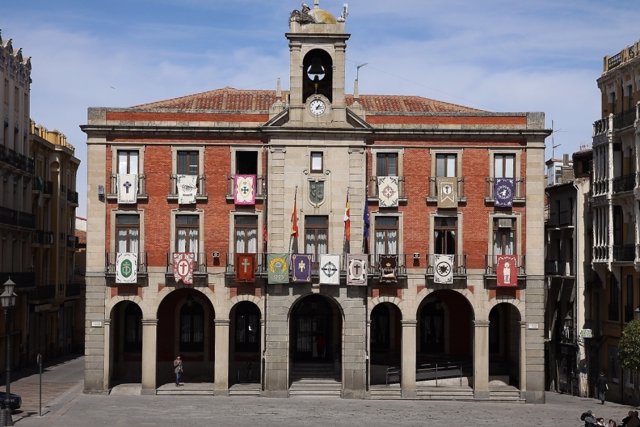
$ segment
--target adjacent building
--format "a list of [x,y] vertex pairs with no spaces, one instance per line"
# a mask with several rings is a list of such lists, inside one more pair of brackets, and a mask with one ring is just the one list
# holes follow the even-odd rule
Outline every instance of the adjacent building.
[[103,392],[121,383],[140,383],[141,393],[158,393],[173,387],[173,359],[180,354],[188,367],[185,390],[195,383],[219,394],[234,393],[240,386],[266,396],[287,396],[300,393],[330,393],[349,398],[372,398],[390,395],[426,399],[444,395],[472,399],[506,398],[537,403],[544,401],[545,272],[544,267],[544,142],[550,131],[544,127],[544,113],[494,113],[416,96],[359,94],[357,81],[352,94],[346,92],[345,70],[347,45],[346,14],[338,17],[320,8],[318,2],[291,13],[287,35],[290,56],[289,90],[221,89],[128,108],[89,108],[85,130],[88,150],[87,293],[85,392]]
[[638,177],[640,157],[638,150],[640,143],[640,41],[613,55],[604,57],[603,72],[597,81],[601,94],[601,119],[595,122],[593,128],[593,171],[592,194],[593,245],[592,266],[597,275],[597,285],[593,290],[593,306],[595,327],[593,345],[597,356],[597,368],[606,372],[609,382],[608,398],[619,401],[627,401],[637,380],[633,378],[630,372],[622,369],[618,361],[618,341],[625,324],[633,319],[640,302],[639,274],[640,266],[640,230],[638,226],[640,222],[640,181]]

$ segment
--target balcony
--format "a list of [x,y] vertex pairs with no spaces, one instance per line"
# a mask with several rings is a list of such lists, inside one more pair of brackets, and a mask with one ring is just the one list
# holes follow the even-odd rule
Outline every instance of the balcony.
[[569,259],[551,259],[549,260],[545,260],[545,274],[553,276],[571,276],[576,275],[573,266],[573,261]]
[[621,113],[615,114],[613,120],[613,124],[614,130],[619,130],[623,129],[627,127],[633,126],[637,118],[637,107],[625,112]]
[[39,245],[43,245],[48,246],[53,245],[54,241],[54,233],[52,232],[41,230],[36,230],[33,237],[33,243]]
[[[108,277],[115,277],[116,275],[117,257],[118,253],[109,252],[105,254],[105,275]],[[146,252],[139,252],[137,256],[137,276],[146,276],[148,272],[147,271],[147,256]]]
[[636,249],[634,244],[627,244],[625,245],[614,245],[612,249],[613,249],[613,262],[631,262],[635,261]]
[[633,191],[636,183],[636,175],[635,173],[612,178],[612,188],[613,194],[618,194],[624,192]]
[[[207,282],[207,258],[206,253],[200,252],[198,253],[192,253],[195,257],[195,261],[193,267],[193,284],[198,283],[206,286]],[[173,259],[174,252],[168,252],[167,255],[167,261],[166,266],[165,277],[170,280],[174,280],[174,270],[173,272],[174,263]]]
[[[141,174],[137,174],[137,189],[136,200],[144,200],[148,199],[148,195],[146,191],[146,180],[145,175]],[[118,174],[111,174],[110,179],[110,185],[109,190],[106,195],[106,198],[111,201],[118,201]],[[77,192],[76,194],[76,205],[77,203]]]
[[[267,176],[256,176],[255,198],[262,200],[266,199],[267,195]],[[227,176],[226,199],[233,202],[235,194],[235,175],[230,175],[232,176]]]
[[[499,255],[485,255],[486,265],[486,275],[495,275],[496,273],[497,260]],[[525,256],[523,255],[511,254],[516,257],[516,267],[518,271],[518,275],[526,275],[525,266]]]
[[[384,176],[370,176],[367,187],[367,197],[369,201],[376,202],[380,202],[380,190],[378,184],[378,178],[384,178]],[[405,178],[402,176],[396,176],[398,182],[398,186],[397,190],[398,192],[397,199],[398,203],[406,203],[407,199],[405,191]]]
[[[498,274],[498,259],[501,255],[485,255],[485,268],[484,281],[487,288],[493,289],[497,288],[510,289],[521,289],[525,287],[526,283],[526,273],[525,256],[523,255],[511,254],[508,256],[513,256],[516,260],[515,271],[517,276],[517,280],[513,281],[513,269],[508,269],[511,271],[511,279],[506,279],[508,273],[504,273]],[[498,284],[501,278],[503,278],[505,282],[510,282],[510,285],[498,286]],[[506,270],[508,267],[506,261],[503,266]]]
[[[206,201],[208,197],[206,190],[206,175],[198,175],[196,181],[197,190],[196,191],[196,201]],[[178,175],[170,175],[170,192],[167,198],[171,201],[177,202],[179,197],[178,192],[177,185]]]
[[594,245],[592,255],[592,262],[597,263],[605,263],[609,261],[610,253],[611,248],[607,245]]
[[570,227],[574,225],[573,222],[573,211],[568,209],[564,210],[550,212],[547,222],[547,227],[552,228]]
[[[516,178],[514,184],[513,203],[524,203],[526,199],[525,179],[521,178]],[[486,193],[485,200],[486,203],[495,203],[495,196],[494,194],[496,177],[491,177],[486,179],[487,185],[485,195]]]
[[[439,198],[439,191],[438,187],[437,182],[438,177],[429,177],[429,193],[427,196],[427,202],[438,202]],[[454,177],[457,181],[456,195],[458,203],[466,203],[466,198],[464,190],[464,177]]]
[[78,206],[78,200],[79,200],[78,196],[78,192],[70,190],[67,193],[67,201],[73,205]]
[[[452,270],[453,274],[453,279],[454,283],[461,280],[465,280],[467,275],[466,266],[466,255],[454,255],[454,261]],[[435,272],[435,262],[436,254],[427,254],[427,269],[426,274],[432,278]]]
[[34,159],[30,158],[11,149],[4,146],[0,146],[0,162],[3,162],[8,165],[29,175],[33,175],[35,170],[35,164]]
[[22,212],[11,209],[4,207],[0,207],[0,223],[7,225],[21,227],[31,229],[35,229],[35,215],[30,213]]

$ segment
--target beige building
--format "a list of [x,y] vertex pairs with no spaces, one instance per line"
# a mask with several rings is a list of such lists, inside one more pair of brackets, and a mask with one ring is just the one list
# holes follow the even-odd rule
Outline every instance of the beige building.
[[[543,113],[495,113],[416,96],[380,96],[346,92],[345,70],[348,35],[345,14],[338,17],[320,8],[317,0],[313,7],[292,12],[287,33],[290,68],[289,90],[239,90],[227,88],[129,108],[90,108],[86,125],[88,154],[87,301],[85,392],[104,392],[123,383],[137,383],[141,393],[205,392],[272,396],[333,395],[349,398],[431,398],[490,399],[544,402],[544,139],[548,136]],[[185,361],[184,387],[175,387],[172,363],[177,354]]]

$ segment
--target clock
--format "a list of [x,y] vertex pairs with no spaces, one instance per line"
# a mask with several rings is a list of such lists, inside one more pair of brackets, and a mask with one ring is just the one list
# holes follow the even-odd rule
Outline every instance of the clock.
[[309,104],[309,110],[311,114],[315,116],[319,116],[323,114],[326,110],[326,106],[323,100],[319,99],[313,99]]

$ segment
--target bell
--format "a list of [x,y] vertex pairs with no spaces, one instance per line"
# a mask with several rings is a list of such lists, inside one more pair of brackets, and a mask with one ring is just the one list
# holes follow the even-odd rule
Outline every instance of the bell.
[[311,64],[309,67],[307,73],[312,80],[320,79],[324,76],[325,72],[324,66],[322,64],[318,56],[313,56]]

